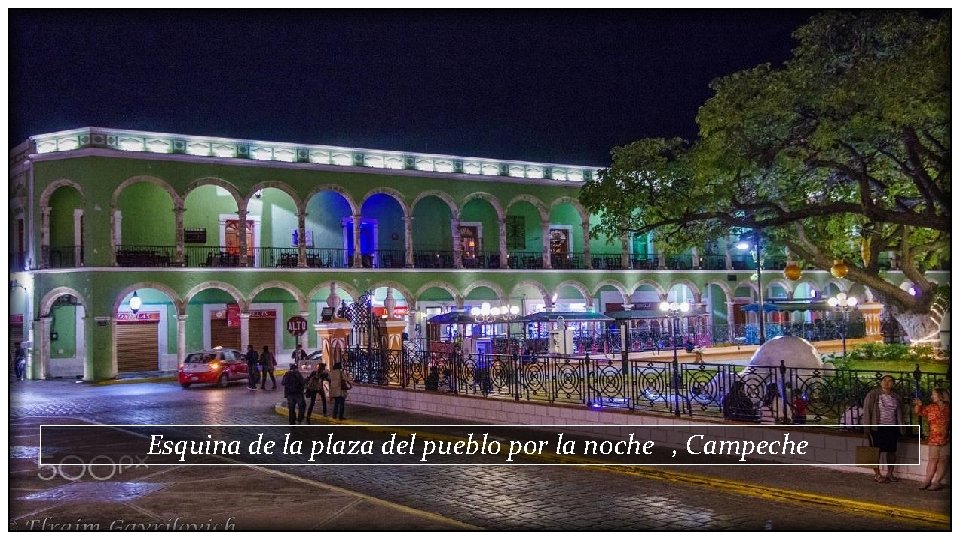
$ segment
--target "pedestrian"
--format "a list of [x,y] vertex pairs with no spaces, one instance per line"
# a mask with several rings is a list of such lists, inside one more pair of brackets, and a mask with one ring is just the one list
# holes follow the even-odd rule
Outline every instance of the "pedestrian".
[[886,375],[881,378],[879,387],[872,390],[865,397],[863,407],[863,417],[862,421],[865,435],[870,441],[871,445],[878,448],[881,454],[886,454],[887,474],[882,476],[879,462],[874,468],[876,482],[881,483],[898,482],[899,478],[895,476],[895,467],[897,460],[897,444],[903,422],[903,409],[900,396],[893,391],[895,380],[891,375]]
[[323,382],[329,380],[329,374],[324,363],[320,363],[317,369],[310,373],[306,380],[305,387],[305,395],[309,400],[305,418],[307,423],[310,423],[310,419],[314,408],[317,396],[319,394],[322,407],[322,412],[325,417],[327,414],[326,393]]
[[272,382],[273,390],[277,390],[277,384],[274,373],[277,364],[274,355],[269,350],[268,346],[265,345],[259,359],[261,372],[261,383],[260,388],[264,390],[268,374]]
[[344,420],[345,408],[345,400],[347,396],[347,391],[352,388],[352,380],[347,373],[343,370],[341,362],[337,361],[331,370],[329,382],[330,386],[330,395],[333,401],[333,406],[332,417]]
[[941,482],[945,475],[949,453],[948,449],[949,437],[950,409],[949,411],[950,399],[949,394],[944,388],[938,387],[931,392],[931,403],[925,406],[919,398],[914,399],[914,413],[919,417],[927,417],[929,428],[927,440],[928,450],[928,460],[925,480],[919,490],[938,491],[943,489]]
[[26,357],[26,351],[21,342],[15,342],[15,348],[13,356],[14,358],[14,364],[15,376],[17,381],[25,381]]
[[287,400],[288,408],[288,417],[290,425],[295,425],[303,422],[304,418],[306,405],[304,395],[305,382],[301,373],[299,372],[297,364],[291,363],[290,368],[284,375],[280,383],[284,388],[284,396]]
[[299,365],[307,360],[308,356],[306,352],[303,349],[301,344],[297,343],[296,347],[291,356],[293,362],[297,363],[299,367]]
[[722,404],[723,413],[725,418],[733,420],[748,421],[759,421],[760,419],[758,412],[752,401],[746,393],[744,381],[737,380],[732,383],[731,390],[723,399]]
[[254,349],[252,345],[248,345],[248,349],[244,356],[247,363],[248,375],[248,388],[251,390],[256,390],[259,379],[258,366],[259,355]]

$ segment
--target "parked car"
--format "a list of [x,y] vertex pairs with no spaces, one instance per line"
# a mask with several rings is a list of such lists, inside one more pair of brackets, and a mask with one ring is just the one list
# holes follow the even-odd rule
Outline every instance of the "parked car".
[[310,353],[305,361],[301,362],[298,366],[299,369],[305,376],[317,369],[319,365],[323,362],[322,353],[320,350]]
[[212,350],[201,351],[188,354],[183,364],[178,368],[178,380],[183,388],[188,388],[193,384],[215,384],[221,387],[226,387],[233,381],[247,381],[248,377],[247,364],[242,354],[238,350],[217,348]]

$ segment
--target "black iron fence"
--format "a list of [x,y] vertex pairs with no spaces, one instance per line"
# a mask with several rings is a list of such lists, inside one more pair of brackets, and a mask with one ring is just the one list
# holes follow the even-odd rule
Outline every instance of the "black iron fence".
[[861,424],[862,406],[866,393],[878,386],[882,376],[891,375],[895,380],[894,392],[901,396],[908,424],[918,423],[909,402],[916,396],[928,400],[933,387],[950,387],[950,373],[923,373],[918,368],[911,372],[891,372],[790,368],[784,366],[758,367],[713,363],[680,364],[670,361],[626,360],[611,358],[510,354],[463,355],[409,349],[381,350],[352,349],[345,353],[344,366],[356,383],[520,401],[581,405],[585,407],[668,413],[687,416],[730,417],[724,400],[736,382],[740,382],[752,406],[751,411],[736,410],[738,420],[775,423],[808,423],[857,427]]
[[83,261],[83,246],[46,246],[41,249],[47,253],[48,268],[73,268],[82,265]]

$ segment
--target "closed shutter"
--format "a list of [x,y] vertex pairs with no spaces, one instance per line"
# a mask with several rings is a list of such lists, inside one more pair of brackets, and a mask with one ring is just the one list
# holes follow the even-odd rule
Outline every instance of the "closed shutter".
[[275,342],[276,332],[276,319],[272,318],[251,318],[250,323],[249,344],[253,346],[258,353],[262,351],[264,345],[269,346],[271,352],[276,352]]
[[128,324],[116,324],[117,359],[119,372],[132,372],[157,371],[159,367],[158,322],[144,322]]
[[239,326],[231,328],[227,326],[227,319],[211,319],[210,323],[211,333],[211,347],[222,347],[226,349],[240,349],[240,330]]
[[[275,351],[276,330],[274,318],[250,318],[249,323],[249,344],[254,346],[255,350],[259,353],[265,345],[269,346],[271,351]],[[220,347],[240,350],[240,327],[228,328],[226,319],[211,319],[211,347]]]

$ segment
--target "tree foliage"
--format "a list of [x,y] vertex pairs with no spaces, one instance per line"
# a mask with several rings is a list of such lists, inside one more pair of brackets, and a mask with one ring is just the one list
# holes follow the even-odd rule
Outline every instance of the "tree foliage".
[[[950,17],[932,19],[901,11],[870,11],[853,13],[830,12],[817,15],[793,34],[799,43],[784,66],[761,65],[712,81],[713,95],[698,112],[699,139],[692,142],[676,139],[645,139],[612,150],[612,165],[583,187],[580,202],[601,217],[600,229],[613,237],[625,230],[640,233],[654,231],[662,249],[684,249],[725,237],[738,228],[755,228],[809,266],[828,270],[835,259],[844,259],[850,268],[847,279],[865,285],[902,312],[928,313],[936,298],[936,285],[924,278],[924,271],[949,260],[950,206]],[[878,256],[885,252],[895,252],[899,266],[920,292],[915,298],[885,278]]]

